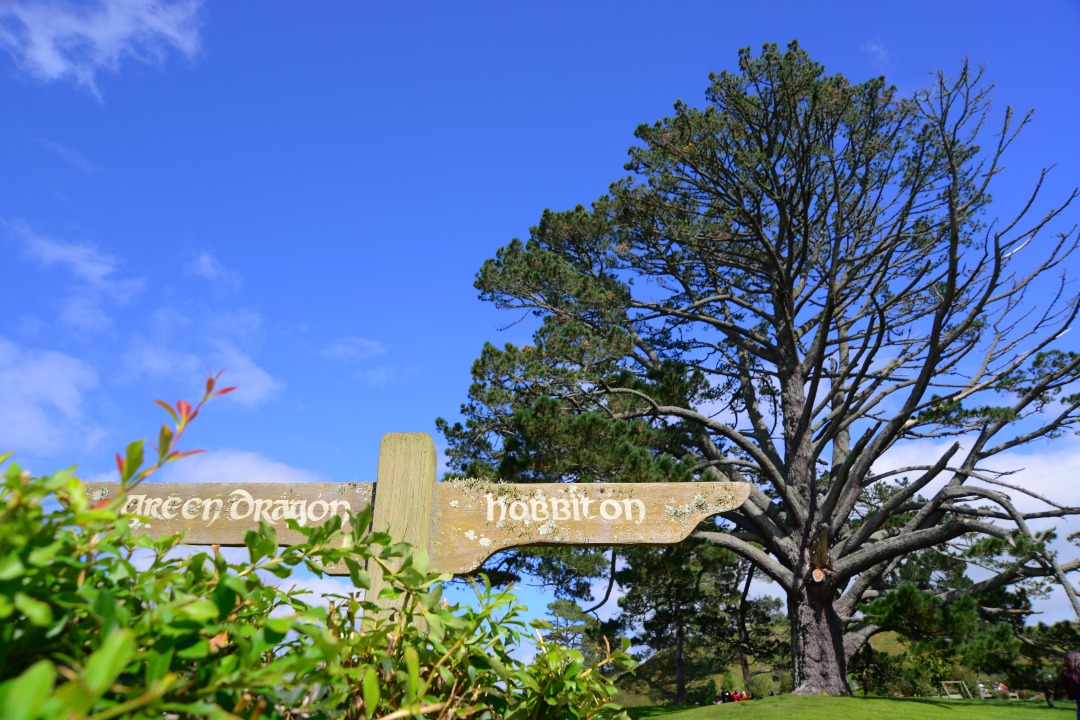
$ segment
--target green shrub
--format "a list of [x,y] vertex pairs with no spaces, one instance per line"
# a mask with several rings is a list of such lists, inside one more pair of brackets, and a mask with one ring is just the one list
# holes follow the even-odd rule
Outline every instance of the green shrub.
[[[117,516],[123,495],[91,504],[72,470],[36,477],[10,462],[0,485],[0,716],[8,720],[142,718],[437,718],[594,718],[615,716],[614,686],[576,651],[543,642],[533,663],[526,665],[510,655],[514,647],[545,624],[525,622],[513,595],[479,586],[477,608],[450,606],[442,597],[442,576],[427,573],[427,555],[370,530],[370,512],[351,518],[351,530],[343,533],[339,517],[320,527],[289,526],[306,536],[305,543],[279,549],[274,528],[265,523],[246,535],[247,559],[233,564],[217,548],[181,557],[172,552],[183,539],[180,535],[154,540],[131,530],[132,516]],[[307,601],[303,592],[263,578],[287,579],[301,566],[321,577],[323,564],[344,560],[356,591],[369,586],[365,563],[379,563],[391,580],[382,597],[399,599],[400,610],[381,614],[357,592],[324,606]],[[142,443],[133,443],[118,463],[122,480],[130,488],[163,464],[182,456],[175,443],[202,404],[167,407],[177,426],[161,429],[157,462],[143,470]],[[609,652],[604,662],[627,663],[622,649]],[[211,379],[203,402],[215,394]]]
[[717,689],[715,680],[709,677],[704,683],[688,688],[687,695],[687,705],[711,705],[717,699]]

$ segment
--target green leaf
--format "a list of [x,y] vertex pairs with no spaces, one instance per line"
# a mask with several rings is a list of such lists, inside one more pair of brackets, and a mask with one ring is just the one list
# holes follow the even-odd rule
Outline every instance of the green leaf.
[[279,562],[268,566],[263,569],[279,578],[289,578],[292,574],[292,568],[285,564]]
[[499,658],[492,654],[488,654],[486,659],[491,668],[504,680],[509,678],[509,673]]
[[284,634],[295,628],[295,618],[291,617],[279,617],[277,618],[271,618],[267,619],[265,624],[267,628],[277,633]]
[[0,694],[3,698],[1,706],[3,710],[2,716],[7,720],[31,720],[37,717],[39,708],[52,691],[57,672],[51,662],[42,659],[33,665],[19,676],[0,687]]
[[164,676],[170,669],[175,650],[172,646],[160,651],[156,649],[152,650],[147,661],[146,672],[146,683],[148,686],[152,685]]
[[51,608],[47,603],[37,600],[21,592],[17,592],[14,597],[14,605],[33,625],[41,627],[49,625],[52,621],[53,617]]
[[219,583],[211,594],[211,600],[217,605],[219,617],[225,617],[235,608],[238,595],[227,583]]
[[20,558],[17,553],[13,551],[0,559],[0,581],[10,580],[20,576],[25,572],[25,568]]
[[178,609],[180,614],[186,618],[200,622],[205,622],[219,618],[219,610],[217,604],[208,599],[198,599],[182,606]]
[[257,550],[261,557],[271,557],[276,553],[278,546],[278,539],[276,529],[270,524],[265,521],[260,521],[259,526]]
[[428,573],[429,565],[429,558],[427,549],[418,547],[413,550],[411,557],[411,565],[416,571],[422,575],[426,575]]
[[28,560],[30,564],[36,567],[44,567],[50,564],[59,551],[64,547],[65,543],[61,540],[56,540],[48,545],[36,548],[28,554]]
[[210,649],[208,639],[202,638],[195,643],[177,652],[175,656],[185,659],[200,659],[206,657],[210,654]]
[[104,694],[120,675],[129,661],[133,659],[136,649],[134,633],[129,629],[123,628],[115,631],[106,637],[99,648],[87,660],[82,676],[82,684],[91,695],[98,697]]
[[132,442],[127,445],[125,455],[123,480],[127,480],[134,476],[143,463],[144,457],[142,440],[138,440]]
[[244,533],[244,543],[249,551],[249,560],[252,564],[256,564],[263,556],[260,552],[260,538],[257,532],[249,530]]
[[415,647],[410,645],[405,648],[404,653],[404,657],[407,673],[407,689],[406,702],[412,702],[416,700],[419,693],[419,656]]
[[346,557],[344,561],[348,568],[354,588],[368,590],[371,586],[370,574],[356,560]]
[[428,628],[427,632],[431,639],[438,643],[444,639],[446,630],[443,622],[440,616],[434,613],[424,611],[422,615],[426,623]]
[[362,692],[365,709],[368,717],[374,717],[380,700],[380,688],[377,673],[373,667],[368,667],[362,679]]
[[159,433],[158,444],[158,451],[159,461],[163,461],[170,449],[174,434],[172,429],[166,425],[162,425]]

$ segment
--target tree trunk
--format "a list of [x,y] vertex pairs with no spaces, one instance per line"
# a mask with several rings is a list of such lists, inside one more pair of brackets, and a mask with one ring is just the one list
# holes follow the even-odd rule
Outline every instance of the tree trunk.
[[681,613],[676,612],[676,649],[675,666],[676,674],[676,692],[675,705],[684,705],[687,703],[686,680],[684,666],[684,631]]
[[842,624],[829,598],[815,597],[815,587],[801,587],[789,596],[788,605],[791,624],[794,680],[794,693],[802,695],[850,695],[851,691],[847,681]]
[[743,678],[744,690],[749,688],[751,678],[747,654],[750,643],[749,634],[746,625],[746,603],[755,568],[752,564],[748,570],[743,590],[740,599],[736,618],[739,644],[739,654],[740,666]]

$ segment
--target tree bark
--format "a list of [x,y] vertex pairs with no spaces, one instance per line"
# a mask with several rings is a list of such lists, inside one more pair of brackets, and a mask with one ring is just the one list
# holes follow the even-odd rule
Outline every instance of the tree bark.
[[739,645],[739,659],[745,689],[749,688],[751,678],[747,654],[747,649],[750,643],[749,634],[746,625],[746,605],[755,567],[750,564],[737,611],[737,622]]
[[789,595],[788,604],[791,627],[794,679],[796,684],[793,693],[803,695],[850,695],[851,691],[847,680],[843,636],[843,625],[830,599],[817,596],[816,588],[802,586]]
[[675,704],[684,706],[687,702],[686,681],[684,663],[684,630],[682,620],[682,614],[676,610],[676,655],[675,659],[676,681],[676,693]]

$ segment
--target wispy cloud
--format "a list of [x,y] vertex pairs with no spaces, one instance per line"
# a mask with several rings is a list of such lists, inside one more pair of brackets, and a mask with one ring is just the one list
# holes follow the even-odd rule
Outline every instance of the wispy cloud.
[[276,398],[286,386],[255,360],[263,343],[263,318],[259,313],[244,309],[209,312],[207,308],[195,305],[191,316],[172,308],[160,308],[152,313],[146,333],[133,336],[121,359],[125,370],[130,377],[146,376],[161,379],[180,380],[185,383],[202,381],[208,372],[225,371],[224,384],[238,388],[223,401],[249,407],[260,406]]
[[0,451],[11,450],[29,453],[42,453],[73,444],[85,447],[94,444],[102,435],[101,429],[86,419],[84,409],[86,393],[97,386],[98,378],[94,369],[79,359],[57,351],[25,349],[0,336]]
[[201,249],[190,253],[184,265],[184,269],[186,273],[202,278],[216,284],[220,287],[235,289],[241,284],[241,278],[239,274],[225,267],[213,253],[205,249]]
[[890,53],[884,44],[876,41],[868,41],[862,45],[862,50],[869,55],[873,66],[878,69],[883,69],[890,57]]
[[331,359],[341,361],[364,359],[384,355],[387,351],[385,344],[379,341],[352,336],[347,336],[335,339],[321,351],[322,355]]
[[116,259],[89,245],[57,240],[34,233],[23,225],[19,234],[22,238],[24,255],[46,266],[59,266],[70,272],[74,277],[87,283],[99,287],[108,284],[117,267]]
[[387,385],[393,377],[393,374],[389,368],[385,367],[377,367],[358,373],[357,377],[366,384],[377,387],[382,387]]
[[67,147],[57,142],[39,137],[39,142],[45,147],[57,155],[69,164],[86,173],[99,173],[101,170],[84,156],[78,152]]
[[[999,480],[1068,507],[1080,507],[1080,485],[1075,480],[1076,468],[1080,466],[1080,441],[1068,436],[1059,439],[1032,443],[1020,451],[1006,452],[983,464],[987,475],[992,475],[992,471],[1009,473]],[[889,450],[873,467],[874,472],[883,472],[896,468],[928,465],[941,456],[951,443],[932,440],[922,440],[903,443]],[[1063,538],[1080,530],[1080,519],[1074,516],[1067,518],[1049,518],[1029,521],[1029,528],[1036,533],[1056,526],[1058,539],[1051,545],[1064,559],[1075,557],[1076,548]],[[1051,595],[1035,602],[1035,609],[1045,614],[1039,616],[1039,621],[1050,622],[1074,617],[1072,608],[1062,590],[1056,586]],[[1048,511],[1051,507],[1024,492],[997,485],[990,485],[978,480],[970,480],[967,485],[987,487],[1008,497],[1020,512]],[[938,491],[952,476],[947,474],[926,487],[920,494],[929,497]],[[961,455],[966,452],[970,444],[965,446],[962,439]],[[921,471],[912,471],[909,476],[915,478]]]
[[123,356],[122,363],[127,374],[134,376],[148,376],[158,378],[195,378],[207,373],[195,354],[173,348],[167,345],[154,343],[142,336],[135,336]]
[[112,320],[103,308],[106,300],[120,304],[127,303],[143,289],[144,281],[139,278],[124,278],[117,276],[120,268],[118,259],[89,244],[60,240],[37,233],[21,222],[10,225],[20,243],[23,257],[46,267],[57,267],[69,273],[74,279],[70,293],[62,302],[60,314],[63,321],[78,331],[97,331],[109,326]]
[[208,371],[224,371],[223,382],[229,386],[236,386],[238,390],[226,396],[225,401],[248,407],[260,406],[274,399],[285,386],[256,362],[252,356],[228,341],[220,340],[210,343],[216,347],[202,352],[181,348],[176,341],[159,340],[155,342],[141,336],[134,339],[125,352],[122,361],[125,371],[133,376],[146,376],[165,379],[203,380]]
[[191,58],[199,49],[198,15],[202,0],[98,0],[94,2],[70,2],[66,0],[8,0],[0,4],[0,46],[12,56],[20,69],[31,77],[44,82],[71,80],[89,89],[100,98],[95,78],[100,70],[117,71],[126,59],[144,63],[161,63],[171,49]]
[[277,396],[284,386],[265,369],[257,364],[252,357],[228,342],[220,342],[216,351],[212,357],[214,368],[226,371],[227,385],[236,386],[237,390],[226,397],[242,405],[251,406],[262,405]]
[[312,471],[292,466],[268,458],[256,452],[233,450],[217,450],[196,455],[170,465],[154,476],[155,480],[173,482],[255,483],[275,483],[292,484],[308,482],[327,482],[327,479]]

